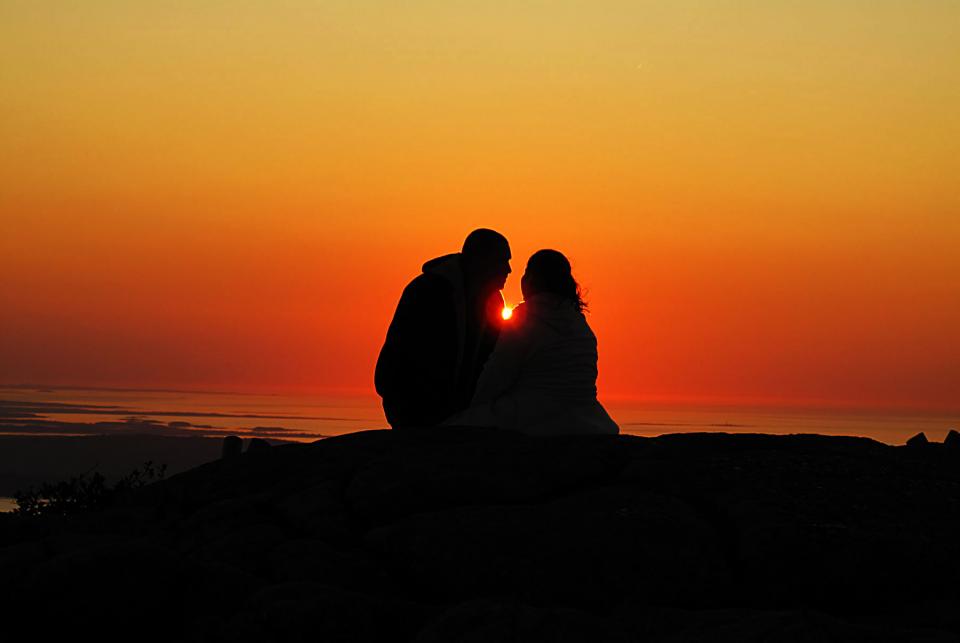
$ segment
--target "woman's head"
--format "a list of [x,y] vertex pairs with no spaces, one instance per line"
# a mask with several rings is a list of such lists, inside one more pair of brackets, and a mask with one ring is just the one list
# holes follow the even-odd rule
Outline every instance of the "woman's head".
[[571,301],[581,312],[586,309],[586,305],[582,298],[582,293],[580,287],[573,277],[570,264],[566,257],[556,250],[544,249],[533,254],[528,261],[525,272],[521,280],[521,290],[525,300],[539,294],[551,294]]

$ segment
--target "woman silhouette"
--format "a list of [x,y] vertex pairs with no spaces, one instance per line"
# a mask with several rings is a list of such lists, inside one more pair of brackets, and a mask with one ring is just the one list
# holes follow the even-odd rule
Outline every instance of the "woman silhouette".
[[620,430],[597,399],[597,339],[586,321],[580,288],[572,275],[570,263],[562,253],[554,250],[540,250],[530,257],[521,281],[521,288],[525,301],[513,311],[513,316],[506,322],[493,351],[483,368],[470,407],[445,423],[455,425],[493,426],[534,435],[581,434],[617,434]]

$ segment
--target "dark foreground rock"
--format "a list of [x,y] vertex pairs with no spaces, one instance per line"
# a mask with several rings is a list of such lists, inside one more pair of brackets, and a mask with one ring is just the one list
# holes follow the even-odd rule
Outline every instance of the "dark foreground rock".
[[959,641],[960,630],[960,451],[947,446],[893,447],[862,438],[708,434],[537,439],[480,430],[361,432],[307,444],[256,449],[202,466],[139,490],[119,507],[70,518],[0,516],[0,621],[40,641],[59,631],[108,639],[183,641],[653,641]]

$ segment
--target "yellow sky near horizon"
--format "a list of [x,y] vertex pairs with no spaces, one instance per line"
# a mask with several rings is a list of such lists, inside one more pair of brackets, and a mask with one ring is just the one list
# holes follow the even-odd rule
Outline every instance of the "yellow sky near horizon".
[[566,251],[590,294],[592,323],[601,343],[601,393],[616,396],[804,400],[955,408],[960,395],[960,228],[960,4],[944,0],[891,1],[461,2],[236,1],[232,2],[6,2],[0,12],[0,382],[163,385],[253,389],[370,389],[375,357],[399,291],[427,258],[455,250],[468,230],[483,225],[503,230],[514,246],[514,271],[504,296],[516,303],[524,260],[540,246]]

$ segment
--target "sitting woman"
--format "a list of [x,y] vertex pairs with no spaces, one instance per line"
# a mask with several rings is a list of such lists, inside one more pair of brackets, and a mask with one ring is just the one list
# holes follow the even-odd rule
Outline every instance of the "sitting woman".
[[564,255],[554,250],[540,250],[530,257],[521,281],[521,288],[525,301],[517,307],[501,332],[495,348],[483,369],[470,407],[445,423],[452,425],[488,426],[520,431],[532,435],[587,434],[617,434],[620,430],[597,399],[597,341],[583,313],[585,307],[579,287],[572,275],[570,264]]

